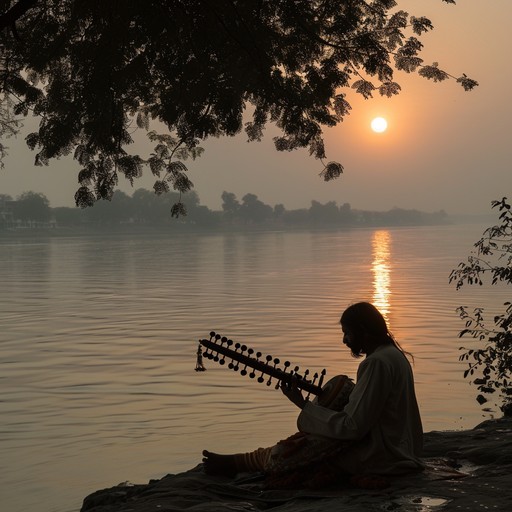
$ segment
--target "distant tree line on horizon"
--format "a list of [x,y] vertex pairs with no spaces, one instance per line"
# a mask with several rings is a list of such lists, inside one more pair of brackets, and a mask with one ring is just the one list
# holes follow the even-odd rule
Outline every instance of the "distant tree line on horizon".
[[200,198],[194,190],[186,195],[187,215],[178,219],[171,217],[171,207],[176,202],[178,194],[157,195],[148,189],[138,188],[131,196],[121,191],[116,191],[110,201],[96,202],[93,207],[82,209],[75,207],[51,207],[48,198],[43,193],[25,192],[15,199],[5,194],[0,194],[0,229],[57,227],[55,228],[141,226],[175,228],[187,226],[222,229],[256,227],[302,228],[307,227],[392,226],[446,224],[449,216],[443,210],[432,213],[396,208],[382,212],[351,209],[351,204],[345,203],[340,206],[334,201],[322,203],[312,199],[310,208],[288,210],[282,203],[271,206],[261,201],[255,194],[247,193],[239,200],[234,193],[223,191],[222,196],[222,209],[218,212],[200,204]]

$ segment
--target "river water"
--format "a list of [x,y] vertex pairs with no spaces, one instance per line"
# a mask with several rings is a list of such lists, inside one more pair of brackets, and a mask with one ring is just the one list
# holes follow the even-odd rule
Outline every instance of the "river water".
[[456,336],[464,326],[455,311],[457,305],[482,306],[494,313],[507,298],[507,287],[467,287],[458,292],[447,282],[450,271],[465,258],[484,229],[479,225],[353,230],[334,232],[276,232],[233,234],[162,234],[24,238],[0,237],[0,482],[0,501],[8,512],[32,511],[57,512],[78,511],[86,494],[125,481],[139,483],[194,467],[200,461],[202,448],[223,452],[243,451],[271,444],[295,431],[296,409],[277,391],[207,360],[208,372],[194,373],[197,341],[213,330],[262,352],[314,371],[326,368],[328,377],[342,372],[354,376],[358,363],[342,346],[338,318],[344,307],[361,300],[373,301],[384,313],[398,341],[415,356],[414,371],[425,430],[470,428],[493,414],[477,405],[475,388],[462,378],[464,364],[458,361],[460,345],[471,343]]

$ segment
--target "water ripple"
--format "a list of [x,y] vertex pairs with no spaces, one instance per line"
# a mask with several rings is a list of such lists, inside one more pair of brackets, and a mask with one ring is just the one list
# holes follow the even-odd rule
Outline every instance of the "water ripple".
[[197,342],[214,330],[263,352],[317,372],[326,367],[328,377],[340,373],[355,375],[358,363],[342,347],[338,319],[342,309],[357,300],[373,300],[376,288],[394,334],[405,348],[414,354],[417,390],[426,429],[473,427],[484,415],[474,400],[474,391],[462,378],[463,365],[458,361],[460,321],[454,310],[461,303],[498,307],[506,298],[506,288],[455,291],[447,282],[449,271],[462,259],[482,232],[479,227],[451,226],[439,228],[352,231],[336,233],[274,233],[231,235],[74,238],[27,241],[0,240],[0,305],[1,459],[2,502],[12,512],[38,508],[55,512],[77,510],[85,494],[122,480],[143,481],[197,465],[203,447],[225,452],[245,450],[272,443],[295,431],[296,410],[272,387],[263,386],[206,360],[207,373],[193,372]]

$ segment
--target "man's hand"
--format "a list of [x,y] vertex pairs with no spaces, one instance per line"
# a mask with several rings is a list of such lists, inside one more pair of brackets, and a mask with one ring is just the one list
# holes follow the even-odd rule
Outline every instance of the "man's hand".
[[297,385],[297,377],[292,377],[290,383],[286,383],[282,382],[281,383],[280,387],[284,395],[294,404],[302,410],[307,401],[303,396],[300,390]]

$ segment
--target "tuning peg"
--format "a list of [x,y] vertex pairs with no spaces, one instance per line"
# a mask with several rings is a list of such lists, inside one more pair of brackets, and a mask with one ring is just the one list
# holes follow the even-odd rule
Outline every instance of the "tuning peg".
[[[249,375],[249,377],[252,379],[254,379],[256,375],[254,368]],[[259,357],[261,356],[261,352],[257,352],[256,355],[256,362],[259,362]]]
[[[274,367],[273,368],[275,369],[277,365],[280,361],[279,358],[274,358],[273,363],[274,363]],[[267,386],[270,386],[272,381],[272,375],[270,375],[268,381],[266,383]],[[268,361],[268,357],[267,355],[267,359]]]
[[[235,365],[233,362],[231,362],[229,367],[235,371],[238,371],[239,367],[239,364],[237,360]],[[240,343],[236,342],[234,346],[235,348],[235,353],[236,351],[237,353],[241,346]]]
[[289,375],[285,372],[287,372],[287,370],[291,364],[289,361],[285,361],[284,364],[284,368],[283,372],[285,375],[276,383],[275,388],[276,390],[279,389],[281,380],[285,379],[286,375]]
[[323,381],[326,374],[326,370],[324,368],[321,372],[320,381],[319,379],[318,386],[321,387],[322,387]]

